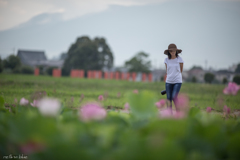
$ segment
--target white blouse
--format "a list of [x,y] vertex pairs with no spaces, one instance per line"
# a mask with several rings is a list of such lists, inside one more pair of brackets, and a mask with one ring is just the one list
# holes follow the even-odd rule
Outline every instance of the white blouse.
[[178,63],[184,63],[183,59],[179,56],[177,58],[173,59],[169,59],[167,58],[169,57],[165,58],[164,63],[167,64],[167,76],[166,83],[172,83],[170,84],[178,83],[182,83],[182,76],[180,68],[180,64]]

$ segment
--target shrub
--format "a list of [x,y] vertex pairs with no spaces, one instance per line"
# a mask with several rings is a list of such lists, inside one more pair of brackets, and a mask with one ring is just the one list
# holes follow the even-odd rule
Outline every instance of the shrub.
[[21,72],[21,67],[17,67],[13,69],[12,72],[13,73],[21,73],[22,71]]
[[34,69],[31,67],[27,66],[23,66],[22,68],[21,66],[21,73],[26,74],[33,74],[34,73]]
[[191,80],[191,82],[196,83],[197,81],[197,79],[194,75]]
[[0,74],[3,70],[3,62],[0,56]]
[[234,75],[233,82],[234,82],[238,84],[239,86],[240,84],[240,75],[236,75],[235,77]]
[[11,55],[9,56],[5,59],[3,63],[4,63],[4,68],[16,69],[14,68],[19,67],[21,66],[21,62],[19,58],[20,57],[18,57],[14,55]]
[[53,68],[54,69],[57,67],[49,67],[46,69],[46,73],[49,75],[52,75]]
[[206,83],[212,83],[215,77],[215,75],[211,73],[207,73],[204,75],[204,79]]
[[222,81],[223,84],[226,84],[228,81],[226,77],[224,77]]

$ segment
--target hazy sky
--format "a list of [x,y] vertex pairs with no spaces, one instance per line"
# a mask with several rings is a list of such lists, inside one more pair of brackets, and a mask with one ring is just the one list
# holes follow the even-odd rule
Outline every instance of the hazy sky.
[[149,53],[153,66],[164,68],[163,60],[166,56],[163,53],[170,43],[175,43],[177,47],[183,50],[181,56],[185,62],[184,66],[188,69],[194,65],[200,65],[204,68],[207,60],[207,67],[211,66],[217,69],[227,68],[233,64],[240,63],[240,50],[236,47],[240,46],[240,0],[152,0],[67,0],[0,0],[0,55],[4,58],[15,50],[21,49],[44,50],[48,58],[56,57],[63,52],[67,52],[71,44],[75,42],[76,38],[87,35],[91,38],[98,37],[104,37],[111,48],[114,55],[114,62],[115,66],[121,66],[137,52],[142,51]]

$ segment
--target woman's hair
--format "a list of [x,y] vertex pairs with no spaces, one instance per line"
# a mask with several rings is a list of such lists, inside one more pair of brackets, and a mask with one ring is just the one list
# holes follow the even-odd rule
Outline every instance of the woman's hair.
[[[168,50],[168,59],[171,59],[171,55]],[[179,54],[176,50],[176,57],[178,57],[178,53]]]

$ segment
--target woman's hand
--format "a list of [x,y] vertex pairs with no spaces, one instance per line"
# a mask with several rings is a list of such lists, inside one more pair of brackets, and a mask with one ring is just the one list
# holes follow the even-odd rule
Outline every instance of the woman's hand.
[[183,68],[183,63],[180,63],[180,68],[182,74]]

